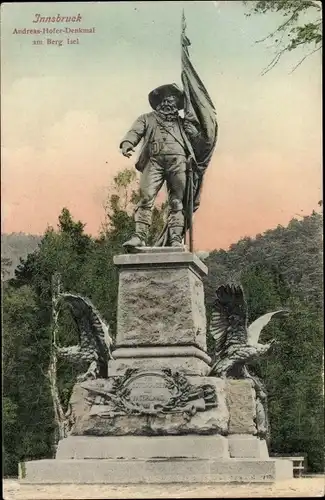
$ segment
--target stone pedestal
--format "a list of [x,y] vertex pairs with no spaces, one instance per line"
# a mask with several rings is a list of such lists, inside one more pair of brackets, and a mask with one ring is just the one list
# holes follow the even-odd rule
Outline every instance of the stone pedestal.
[[113,361],[108,362],[108,376],[122,375],[129,368],[140,368],[146,370],[169,368],[179,370],[188,375],[208,375],[211,360],[206,352],[206,319],[202,278],[207,274],[207,268],[198,257],[182,248],[156,248],[134,254],[116,256],[113,261],[119,269],[119,282],[116,347]]
[[183,249],[141,249],[141,253],[117,256],[114,260],[119,269],[119,285],[116,346],[113,352],[114,359],[108,362],[108,377],[75,385],[70,401],[74,424],[69,436],[59,442],[55,460],[39,460],[20,464],[20,481],[26,483],[106,483],[110,484],[161,483],[271,482],[292,477],[292,462],[269,458],[266,442],[257,437],[255,392],[251,380],[229,380],[209,376],[211,361],[206,351],[206,320],[202,279],[207,273],[207,268],[196,256]]
[[270,459],[266,460],[242,459],[223,460],[219,459],[187,459],[153,458],[132,460],[125,459],[115,460],[117,459],[46,460],[27,462],[24,466],[25,479],[21,478],[21,483],[30,484],[39,484],[43,483],[52,484],[68,483],[73,484],[79,483],[102,484],[140,484],[201,483],[205,484],[214,483],[271,483],[275,481],[286,480],[292,477],[292,463],[288,460],[280,460]]
[[292,478],[292,462],[288,460],[278,460],[269,458],[265,442],[248,435],[235,435],[228,437],[217,435],[202,436],[190,435],[188,436],[128,436],[114,437],[70,436],[59,443],[56,460],[39,460],[26,463],[20,466],[20,481],[27,484],[56,483],[130,484],[179,483],[225,483],[230,482],[245,483],[258,482],[269,483]]

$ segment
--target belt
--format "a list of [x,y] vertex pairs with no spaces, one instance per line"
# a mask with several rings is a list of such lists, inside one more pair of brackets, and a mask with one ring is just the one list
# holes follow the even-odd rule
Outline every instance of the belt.
[[[168,148],[168,144],[173,144],[171,145],[175,146],[175,143],[168,143],[161,141],[152,141],[150,144],[150,154],[153,155],[166,154],[173,155],[177,155],[181,154],[185,156],[186,156],[186,151],[184,146],[180,147],[178,147],[173,151],[174,148]],[[165,149],[166,153],[163,152]]]
[[151,155],[152,157],[165,156],[183,156],[185,159],[186,157],[185,153],[155,153]]

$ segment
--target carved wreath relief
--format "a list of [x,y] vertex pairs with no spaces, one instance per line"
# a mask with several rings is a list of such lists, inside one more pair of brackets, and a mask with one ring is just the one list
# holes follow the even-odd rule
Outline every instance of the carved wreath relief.
[[158,371],[143,371],[135,369],[128,369],[124,375],[115,379],[109,390],[97,389],[95,383],[83,383],[82,387],[88,391],[90,399],[97,408],[91,412],[103,417],[113,417],[119,415],[154,415],[170,413],[183,413],[186,418],[190,418],[198,411],[203,411],[217,406],[217,397],[214,386],[204,385],[198,387],[191,385],[185,376],[178,372],[173,372],[169,369]]

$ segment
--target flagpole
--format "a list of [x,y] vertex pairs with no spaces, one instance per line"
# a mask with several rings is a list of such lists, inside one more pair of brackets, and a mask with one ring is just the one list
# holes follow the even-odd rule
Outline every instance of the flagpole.
[[[184,8],[182,9],[181,22],[181,33],[180,38],[181,58],[181,73],[183,70],[183,49],[184,51],[183,44],[183,35],[185,27],[185,17]],[[188,227],[187,220],[187,214],[185,214],[184,221],[184,245],[186,245],[187,241],[187,233]],[[186,190],[185,194],[185,198],[186,202],[189,198],[189,187],[188,182],[189,180],[187,176]]]
[[[192,157],[190,156],[187,160],[187,182],[186,197],[187,207],[184,226],[184,246],[187,241],[187,231],[189,231],[189,251],[193,254],[193,170]],[[181,51],[182,71],[183,73],[183,52],[186,51],[188,56],[188,51],[186,43],[186,37],[185,32],[186,26],[185,13],[183,8],[182,12],[181,27]],[[189,43],[188,39],[187,43]]]
[[192,160],[190,157],[189,162],[189,214],[189,250],[192,254],[193,252],[193,175],[192,164]]

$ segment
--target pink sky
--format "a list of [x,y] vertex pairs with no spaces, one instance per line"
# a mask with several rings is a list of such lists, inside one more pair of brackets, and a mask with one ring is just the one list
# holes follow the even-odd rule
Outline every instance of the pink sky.
[[[178,43],[178,23],[172,24],[172,18],[159,25],[159,34],[172,25],[169,39],[170,51],[165,53],[157,37],[150,39],[152,43],[142,52],[130,44],[140,36],[141,24],[136,30],[127,10],[119,14],[128,26],[116,47],[105,41],[105,36],[114,36],[103,30],[91,39],[83,37],[81,47],[68,48],[31,47],[25,38],[13,38],[10,31],[13,26],[30,27],[33,9],[24,4],[25,16],[18,17],[18,11],[4,12],[2,22],[6,28],[2,52],[2,232],[25,232],[42,235],[48,223],[55,226],[62,207],[68,207],[74,217],[86,222],[86,231],[96,234],[104,217],[103,204],[114,174],[124,168],[133,166],[134,162],[121,156],[118,150],[119,140],[139,114],[150,111],[147,101],[148,91],[162,83],[179,80],[179,53],[174,51]],[[293,73],[289,74],[299,55],[292,55],[263,78],[259,74],[272,55],[272,51],[253,44],[258,29],[264,32],[268,27],[257,17],[247,23],[239,6],[235,12],[230,2],[219,2],[221,8],[215,12],[217,23],[235,13],[238,19],[215,35],[215,27],[207,24],[205,33],[197,32],[194,9],[188,16],[188,28],[192,44],[192,59],[208,89],[217,109],[220,132],[216,150],[206,175],[201,206],[195,218],[195,245],[197,249],[208,250],[227,246],[246,235],[252,236],[280,224],[285,225],[297,214],[310,214],[321,198],[321,59],[316,56],[310,58]],[[100,3],[93,6],[92,17],[85,11],[86,26],[100,24],[105,16],[107,21],[113,5]],[[212,36],[220,37],[238,44],[221,51],[208,41]],[[152,18],[158,24],[159,18],[142,3],[144,31]],[[91,44],[102,43],[95,58],[91,55]],[[201,11],[207,23],[211,16],[206,5]]]

